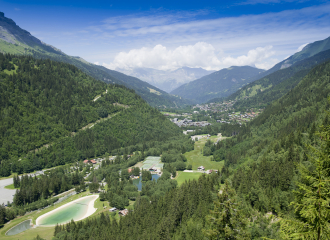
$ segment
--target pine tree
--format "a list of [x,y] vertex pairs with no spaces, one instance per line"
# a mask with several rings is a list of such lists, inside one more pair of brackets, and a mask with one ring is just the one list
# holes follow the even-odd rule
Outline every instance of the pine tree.
[[207,221],[209,224],[209,229],[203,231],[204,235],[205,235],[210,239],[250,239],[249,234],[246,229],[247,224],[247,220],[242,214],[239,208],[239,205],[236,199],[236,195],[235,190],[230,187],[228,181],[226,181],[224,189],[218,194],[218,198],[214,203],[214,210],[209,211],[211,214],[207,216]]
[[330,162],[329,158],[330,152],[330,129],[329,126],[323,127],[323,131],[319,134],[321,138],[319,148],[310,146],[311,152],[312,153],[309,157],[309,162],[313,165],[309,168],[300,163],[299,167],[299,171],[301,175],[301,181],[297,183],[298,190],[294,191],[295,197],[295,201],[290,204],[294,207],[297,217],[294,219],[284,219],[281,223],[281,233],[283,239],[330,239],[330,226],[329,222],[330,218],[330,209],[329,205],[330,199]]

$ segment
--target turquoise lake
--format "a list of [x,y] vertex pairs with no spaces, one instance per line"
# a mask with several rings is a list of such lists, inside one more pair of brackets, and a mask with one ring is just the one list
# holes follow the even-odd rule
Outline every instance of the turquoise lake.
[[58,224],[63,224],[71,221],[71,219],[76,220],[80,219],[86,215],[88,208],[88,206],[89,202],[93,200],[95,196],[90,196],[75,202],[61,209],[54,213],[44,217],[39,221],[39,225],[42,226],[52,226]]

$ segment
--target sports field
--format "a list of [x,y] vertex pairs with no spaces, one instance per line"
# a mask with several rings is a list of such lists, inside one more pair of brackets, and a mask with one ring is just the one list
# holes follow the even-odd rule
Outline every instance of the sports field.
[[177,173],[177,177],[176,179],[179,186],[186,181],[193,180],[198,180],[199,177],[203,174],[205,173],[199,172],[186,172],[178,171]]
[[161,157],[153,156],[148,156],[144,162],[143,163],[142,167],[139,168],[146,170],[147,170],[151,168],[157,168],[159,171],[162,167],[163,168],[164,163],[163,165],[163,163],[161,163]]

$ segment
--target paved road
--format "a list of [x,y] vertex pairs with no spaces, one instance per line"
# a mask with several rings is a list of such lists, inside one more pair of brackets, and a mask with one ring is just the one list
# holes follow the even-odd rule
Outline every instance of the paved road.
[[9,179],[0,180],[0,204],[7,204],[8,201],[12,202],[13,200],[13,195],[15,194],[16,190],[5,189],[4,187],[8,185],[13,184],[13,178],[7,178]]

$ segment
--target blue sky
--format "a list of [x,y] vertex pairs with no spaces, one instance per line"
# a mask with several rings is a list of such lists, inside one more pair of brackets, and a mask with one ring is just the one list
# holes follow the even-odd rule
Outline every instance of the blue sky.
[[43,41],[60,49],[67,54],[81,57],[91,62],[100,64],[112,69],[119,68],[149,67],[163,70],[174,69],[184,66],[199,67],[216,70],[234,65],[250,65],[266,69],[294,53],[305,44],[330,37],[330,1],[306,0],[297,1],[263,0],[226,1],[153,1],[68,1],[36,0],[32,1],[10,0],[0,0],[0,11],[4,12],[6,16],[13,19],[18,25]]

